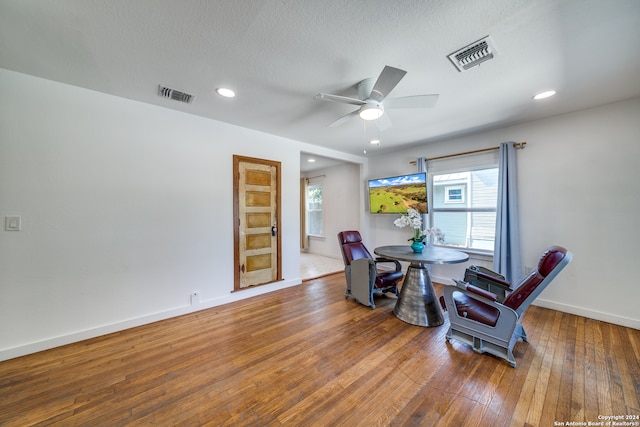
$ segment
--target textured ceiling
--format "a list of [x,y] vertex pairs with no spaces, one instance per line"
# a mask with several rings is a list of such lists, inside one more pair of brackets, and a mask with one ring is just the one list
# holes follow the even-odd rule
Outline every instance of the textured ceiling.
[[[327,125],[356,107],[313,100],[318,92],[355,96],[355,85],[364,78],[377,77],[386,64],[408,71],[389,97],[439,93],[441,98],[433,109],[388,110],[393,126],[380,132],[380,152],[480,130],[564,113],[640,95],[640,0],[398,0],[227,0],[107,0],[0,0],[0,67],[206,117],[354,154],[362,154],[366,138],[379,133],[376,124],[355,119],[334,129]],[[498,51],[497,57],[465,73],[457,72],[446,55],[487,35],[491,35]],[[158,97],[157,85],[164,85],[195,95],[189,105]],[[231,100],[218,97],[213,90],[221,85],[233,88],[238,96]],[[542,102],[531,101],[532,94],[552,88],[559,94]]]

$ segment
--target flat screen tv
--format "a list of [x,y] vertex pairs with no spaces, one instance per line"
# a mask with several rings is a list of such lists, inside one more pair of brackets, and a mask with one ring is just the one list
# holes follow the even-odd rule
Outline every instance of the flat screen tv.
[[418,173],[368,180],[369,205],[370,213],[391,214],[401,214],[406,213],[409,208],[413,208],[422,213],[428,213],[427,198],[427,194],[426,173]]

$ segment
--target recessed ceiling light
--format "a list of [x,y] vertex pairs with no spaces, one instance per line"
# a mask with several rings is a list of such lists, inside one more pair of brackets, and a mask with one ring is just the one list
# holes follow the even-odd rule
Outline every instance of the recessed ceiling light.
[[548,98],[555,95],[557,91],[551,90],[550,91],[546,91],[535,95],[533,98],[535,100],[539,100],[543,99]]
[[233,90],[226,88],[217,88],[216,91],[218,94],[224,97],[231,98],[235,97],[235,93]]
[[369,141],[371,145],[378,145],[380,144],[380,140],[376,139],[374,139]]
[[316,161],[315,159],[311,158],[310,157],[307,161],[310,163],[312,163]]

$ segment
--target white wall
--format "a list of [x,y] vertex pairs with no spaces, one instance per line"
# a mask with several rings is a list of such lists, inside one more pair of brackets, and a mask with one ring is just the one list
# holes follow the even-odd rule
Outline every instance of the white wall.
[[[309,151],[309,145],[183,113],[0,69],[0,219],[16,214],[22,217],[22,232],[0,230],[0,360],[263,293],[299,283],[299,185],[301,148]],[[232,154],[275,160],[282,163],[282,224],[283,282],[233,293]],[[189,295],[199,290],[202,303],[191,307]],[[340,153],[322,152],[338,158]]]
[[310,183],[323,183],[323,201],[324,237],[310,237],[308,252],[338,259],[342,259],[337,237],[338,232],[346,230],[361,230],[360,218],[362,210],[362,181],[360,169],[360,165],[351,163],[345,163],[340,165],[316,170],[302,175],[308,178],[315,177]]
[[[638,328],[640,324],[637,303],[640,298],[634,267],[640,233],[636,219],[639,208],[640,98],[572,114],[450,140],[392,154],[365,159],[170,110],[36,78],[0,69],[0,221],[7,215],[22,216],[22,232],[0,231],[0,360],[251,296],[299,283],[299,163],[301,150],[360,164],[360,192],[368,178],[415,170],[408,162],[423,154],[428,157],[495,145],[504,140],[528,141],[527,148],[519,154],[524,261],[531,264],[549,244],[563,244],[575,253],[575,260],[537,300],[542,305]],[[283,242],[283,282],[233,294],[232,157],[233,153],[282,162]],[[368,247],[406,243],[406,234],[392,225],[392,217],[367,215],[360,193],[359,220]],[[435,266],[436,278],[460,277],[464,266]],[[189,296],[195,289],[201,293],[201,305],[189,306]]]
[[[542,251],[552,244],[563,245],[574,253],[575,259],[535,301],[538,305],[640,329],[640,287],[637,280],[638,244],[640,237],[639,215],[640,209],[640,97],[629,100],[569,114],[430,144],[369,159],[369,178],[415,171],[409,162],[420,156],[433,157],[495,146],[504,141],[527,141],[526,149],[518,152],[522,253],[524,265],[535,266]],[[393,219],[378,214],[370,219],[372,245],[401,244],[407,231],[392,226]],[[462,278],[466,264],[433,267],[433,275],[438,280],[449,283],[451,278]]]

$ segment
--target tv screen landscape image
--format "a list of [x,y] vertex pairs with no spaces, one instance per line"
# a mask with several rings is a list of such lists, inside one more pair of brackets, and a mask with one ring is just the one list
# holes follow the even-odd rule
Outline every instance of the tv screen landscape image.
[[395,214],[401,214],[406,213],[409,208],[413,208],[422,213],[428,213],[427,197],[426,173],[416,173],[412,174],[369,180],[368,185],[370,213]]

